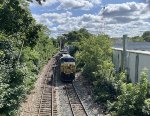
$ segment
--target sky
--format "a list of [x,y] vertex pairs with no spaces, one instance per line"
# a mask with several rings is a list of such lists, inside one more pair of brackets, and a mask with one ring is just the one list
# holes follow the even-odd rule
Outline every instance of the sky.
[[150,0],[46,0],[46,2],[42,2],[42,6],[35,2],[31,3],[29,7],[33,17],[34,17],[37,22],[47,26],[50,29],[52,37],[56,37],[64,33],[66,33],[73,30],[77,30],[81,28],[85,28],[91,33],[96,34],[103,33],[107,34],[111,37],[120,37],[124,35],[125,34],[132,37],[133,36],[141,35],[145,31],[150,31]]

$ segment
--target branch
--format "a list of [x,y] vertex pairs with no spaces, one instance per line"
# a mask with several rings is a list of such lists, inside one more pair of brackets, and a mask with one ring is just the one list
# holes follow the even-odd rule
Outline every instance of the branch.
[[[45,2],[47,0],[34,0],[36,1],[41,5],[42,5],[42,1]],[[32,0],[28,0],[26,1],[33,2],[33,0]]]

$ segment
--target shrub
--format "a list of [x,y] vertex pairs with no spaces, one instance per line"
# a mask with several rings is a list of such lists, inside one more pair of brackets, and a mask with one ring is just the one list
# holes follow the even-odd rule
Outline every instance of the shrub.
[[124,83],[121,85],[121,95],[118,96],[116,101],[111,104],[109,101],[109,107],[110,111],[115,111],[117,116],[123,115],[132,116],[139,116],[144,115],[143,112],[146,114],[147,112],[147,108],[148,104],[147,103],[149,102],[144,101],[147,99],[148,91],[148,84],[147,75],[144,71],[141,75],[141,79],[139,83],[135,84],[129,83],[130,84]]
[[143,114],[143,115],[148,116],[150,115],[150,98],[149,98],[145,100],[144,103],[142,110]]

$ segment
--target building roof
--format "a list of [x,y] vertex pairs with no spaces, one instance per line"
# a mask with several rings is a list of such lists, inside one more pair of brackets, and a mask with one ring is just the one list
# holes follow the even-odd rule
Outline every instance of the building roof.
[[[147,51],[143,50],[145,51],[139,50],[127,50],[127,52],[140,54],[150,55],[150,51]],[[121,51],[124,49],[120,48],[113,48],[115,47],[111,48],[115,50]]]
[[[130,50],[135,50],[146,51],[150,51],[150,42],[128,42],[127,45],[127,49]],[[123,44],[122,46],[122,43],[116,43],[112,46],[115,48],[122,48]]]

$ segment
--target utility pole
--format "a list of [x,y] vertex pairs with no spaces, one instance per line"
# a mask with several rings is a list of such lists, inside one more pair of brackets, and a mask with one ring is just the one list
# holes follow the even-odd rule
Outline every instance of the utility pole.
[[101,16],[101,23],[102,21],[101,25],[100,34],[104,34],[105,23],[104,20],[104,15],[105,5],[104,8],[103,6],[100,14]]

